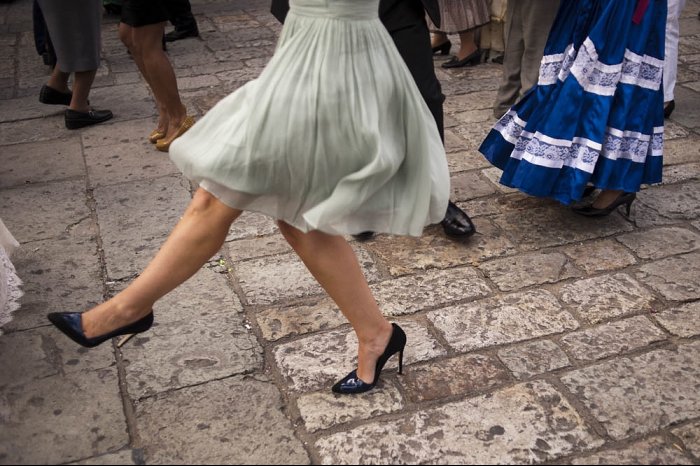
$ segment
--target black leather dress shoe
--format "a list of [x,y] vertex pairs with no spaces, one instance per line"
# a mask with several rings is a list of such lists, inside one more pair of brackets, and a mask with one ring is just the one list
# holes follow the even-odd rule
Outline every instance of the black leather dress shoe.
[[52,88],[47,85],[43,85],[40,91],[39,100],[42,103],[50,105],[60,105],[69,106],[71,102],[72,98],[72,92],[64,93]]
[[104,122],[112,118],[113,116],[112,112],[108,110],[92,110],[88,112],[80,112],[70,109],[66,109],[65,114],[65,126],[69,129],[77,129],[88,126]]
[[476,229],[472,221],[468,215],[452,202],[450,200],[445,217],[441,223],[446,235],[455,238],[466,238],[476,234]]
[[199,32],[197,28],[189,28],[187,29],[176,29],[166,34],[165,35],[165,42],[172,42],[190,37],[199,37]]
[[664,107],[664,115],[665,119],[669,119],[671,115],[675,109],[675,102],[676,101],[672,100],[671,101],[666,103]]
[[481,50],[477,50],[463,59],[459,59],[455,56],[449,61],[442,64],[442,68],[457,68],[461,67],[474,66],[479,64],[481,60]]
[[375,232],[371,231],[366,231],[361,233],[353,235],[352,235],[356,240],[361,241],[366,241],[374,237]]

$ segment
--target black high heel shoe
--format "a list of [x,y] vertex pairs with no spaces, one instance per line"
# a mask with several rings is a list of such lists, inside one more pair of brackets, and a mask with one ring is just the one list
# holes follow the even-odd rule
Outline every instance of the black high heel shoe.
[[153,311],[143,318],[127,326],[118,329],[108,334],[92,338],[87,338],[84,333],[82,327],[82,313],[52,313],[47,316],[52,323],[67,336],[77,343],[88,348],[93,348],[117,336],[126,335],[131,335],[145,332],[152,327],[154,320]]
[[437,46],[433,47],[432,48],[433,54],[440,52],[441,55],[448,55],[450,51],[452,46],[451,41],[447,40],[447,41]]
[[629,217],[631,210],[631,206],[636,197],[636,193],[625,193],[620,194],[617,199],[605,208],[596,208],[591,205],[578,207],[573,207],[572,210],[578,214],[589,217],[600,217],[607,216],[620,206],[625,205],[626,207],[626,215]]
[[442,64],[442,68],[455,68],[469,66],[474,66],[480,63],[481,59],[481,50],[477,50],[463,59],[458,59],[456,55],[449,61]]
[[374,379],[371,383],[367,383],[361,380],[357,375],[357,369],[353,371],[334,385],[331,390],[335,393],[344,394],[357,394],[366,392],[374,388],[378,382],[382,370],[387,361],[395,354],[399,352],[399,368],[398,373],[402,375],[403,357],[404,350],[406,343],[406,336],[403,330],[396,324],[392,323],[393,329],[392,335],[388,344],[382,355],[377,360]]

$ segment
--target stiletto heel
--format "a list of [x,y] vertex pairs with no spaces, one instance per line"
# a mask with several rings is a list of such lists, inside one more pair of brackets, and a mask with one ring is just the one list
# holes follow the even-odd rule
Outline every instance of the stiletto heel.
[[437,46],[433,47],[432,48],[433,54],[440,52],[441,55],[448,55],[450,51],[452,46],[451,41],[447,40],[447,41]]
[[357,370],[354,370],[344,378],[337,382],[332,388],[333,392],[341,394],[357,394],[366,392],[374,388],[378,382],[382,370],[387,361],[395,354],[399,352],[399,373],[402,374],[403,358],[403,354],[406,343],[406,336],[403,330],[396,324],[392,323],[393,329],[389,343],[383,353],[377,361],[375,371],[374,379],[371,383],[367,383],[361,380],[357,375]]
[[614,201],[608,206],[604,208],[596,208],[591,205],[586,206],[574,207],[572,209],[575,213],[589,217],[600,217],[607,216],[620,206],[626,206],[626,213],[629,218],[632,204],[636,198],[636,193],[631,193],[621,193],[615,201]]
[[93,348],[117,336],[126,335],[133,335],[145,332],[153,326],[154,319],[152,310],[148,315],[137,321],[131,324],[118,329],[105,335],[91,338],[87,338],[84,333],[82,326],[82,313],[52,313],[47,316],[50,322],[75,342],[87,348]]

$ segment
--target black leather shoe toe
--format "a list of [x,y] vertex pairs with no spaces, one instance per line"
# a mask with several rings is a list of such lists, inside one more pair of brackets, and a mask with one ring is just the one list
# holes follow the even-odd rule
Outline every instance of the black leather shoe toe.
[[50,105],[61,105],[68,106],[71,104],[72,94],[71,92],[65,93],[59,91],[48,86],[49,85],[43,85],[40,91],[39,100],[42,103]]
[[172,42],[190,37],[198,37],[199,35],[198,29],[176,29],[166,34],[165,35],[165,42]]
[[476,234],[476,229],[472,221],[467,214],[452,202],[450,200],[445,217],[441,223],[446,235],[455,238],[466,238]]
[[113,116],[112,112],[108,110],[92,110],[88,112],[80,112],[69,109],[65,110],[65,124],[67,129],[76,129],[104,122],[112,118]]

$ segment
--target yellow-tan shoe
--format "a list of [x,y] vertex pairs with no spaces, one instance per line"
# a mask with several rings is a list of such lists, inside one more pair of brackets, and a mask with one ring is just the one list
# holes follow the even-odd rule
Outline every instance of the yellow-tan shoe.
[[166,136],[166,134],[158,129],[154,129],[149,136],[148,139],[150,143],[154,144],[158,143],[156,142]]
[[176,132],[172,137],[168,139],[162,138],[156,142],[156,147],[159,151],[164,152],[168,152],[171,144],[174,140],[181,136],[194,125],[195,121],[192,116],[187,116]]

